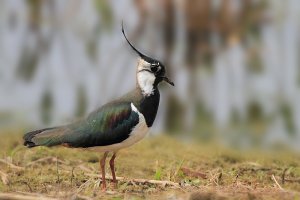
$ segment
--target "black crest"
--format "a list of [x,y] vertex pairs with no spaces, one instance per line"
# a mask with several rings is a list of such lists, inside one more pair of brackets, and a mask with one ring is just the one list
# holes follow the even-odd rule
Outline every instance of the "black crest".
[[151,64],[155,63],[159,62],[158,61],[147,56],[142,53],[134,47],[128,39],[125,33],[123,25],[123,21],[122,23],[122,32],[126,40],[131,47],[142,59]]

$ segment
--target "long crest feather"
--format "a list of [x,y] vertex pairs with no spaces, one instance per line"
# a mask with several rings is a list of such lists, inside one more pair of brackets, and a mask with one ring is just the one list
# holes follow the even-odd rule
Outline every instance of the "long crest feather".
[[153,61],[153,59],[143,54],[138,50],[134,47],[128,39],[125,33],[124,29],[123,20],[122,22],[122,32],[127,42],[131,47],[141,58],[150,63],[154,62]]

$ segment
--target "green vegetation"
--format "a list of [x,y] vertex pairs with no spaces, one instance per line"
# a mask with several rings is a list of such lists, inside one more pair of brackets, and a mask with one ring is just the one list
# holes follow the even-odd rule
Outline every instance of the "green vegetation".
[[[118,189],[113,189],[111,185],[106,192],[101,191],[99,175],[99,153],[61,147],[53,148],[37,147],[39,148],[28,149],[22,146],[22,135],[13,131],[1,135],[0,150],[0,196],[8,193],[12,195],[42,195],[46,197],[51,197],[69,199],[97,199],[101,198],[108,199],[165,199],[169,198],[202,199],[300,199],[300,155],[288,152],[269,153],[256,151],[239,151],[226,149],[214,144],[196,144],[184,143],[166,136],[149,137],[132,147],[119,152],[116,162],[116,168],[117,176],[122,178],[118,184]],[[107,174],[110,175],[109,165],[107,165]]]

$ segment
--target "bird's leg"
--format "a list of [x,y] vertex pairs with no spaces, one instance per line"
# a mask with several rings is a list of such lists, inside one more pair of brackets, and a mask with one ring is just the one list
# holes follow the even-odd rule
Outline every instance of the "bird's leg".
[[109,164],[110,162],[110,166],[113,180],[114,188],[117,188],[117,182],[115,172],[114,161],[116,157],[116,153],[114,152],[113,156],[111,158]]
[[100,164],[102,176],[102,190],[106,190],[106,186],[105,173],[105,164],[106,158],[108,154],[108,152],[105,152],[101,160],[100,159]]

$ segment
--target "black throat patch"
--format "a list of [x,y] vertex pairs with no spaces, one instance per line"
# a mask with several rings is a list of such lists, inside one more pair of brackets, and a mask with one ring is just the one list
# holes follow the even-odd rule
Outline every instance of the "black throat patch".
[[159,104],[160,99],[160,95],[159,91],[157,87],[154,87],[154,93],[148,96],[144,96],[144,97],[141,102],[139,107],[139,111],[142,113],[145,118],[147,126],[150,127],[153,125],[154,120],[155,120]]

